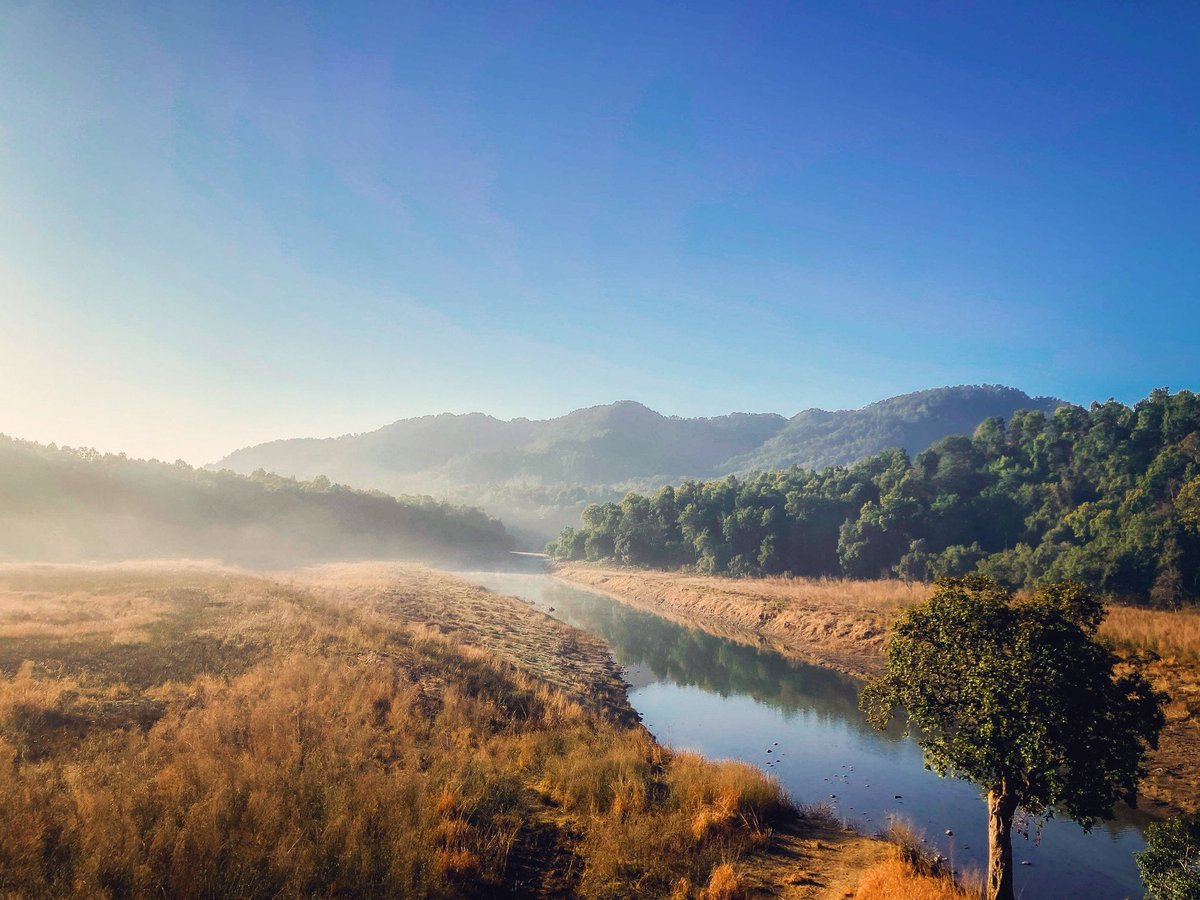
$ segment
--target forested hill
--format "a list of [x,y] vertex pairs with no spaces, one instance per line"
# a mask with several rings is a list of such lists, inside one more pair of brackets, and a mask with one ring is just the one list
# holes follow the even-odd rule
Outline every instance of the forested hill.
[[726,462],[722,468],[729,473],[774,470],[795,465],[814,469],[853,463],[888,448],[901,448],[910,454],[920,452],[942,437],[953,434],[970,434],[981,420],[996,416],[1007,418],[1019,410],[1038,410],[1049,413],[1064,403],[1054,398],[1031,397],[1018,389],[997,385],[936,388],[885,399],[858,410],[828,411],[814,408],[797,414],[780,431],[754,451]]
[[204,557],[257,565],[353,558],[403,558],[448,563],[505,559],[515,543],[502,524],[476,509],[458,508],[426,498],[399,498],[342,487],[322,478],[307,482],[258,473],[250,477],[193,468],[181,462],[172,464],[41,445],[0,436],[0,559],[58,561],[152,557]]
[[558,559],[611,560],[634,565],[693,568],[706,573],[827,575],[872,578],[891,574],[920,579],[978,569],[1013,587],[1063,579],[1079,580],[1113,597],[1165,606],[1200,600],[1200,401],[1194,393],[1159,390],[1131,408],[1113,401],[1086,408],[1062,406],[1049,415],[1038,410],[985,419],[967,436],[947,436],[913,457],[901,449],[882,452],[851,466],[812,470],[798,467],[741,478],[684,482],[649,495],[630,494],[620,503],[594,504],[583,511],[581,528],[567,528],[548,550]]
[[375,431],[336,438],[282,440],[239,450],[213,466],[248,473],[260,468],[303,479],[322,475],[344,483],[396,493],[421,492],[478,505],[503,519],[540,533],[543,540],[576,519],[587,500],[618,499],[629,489],[646,489],[688,477],[703,478],[795,464],[811,467],[852,462],[895,445],[917,453],[939,437],[968,430],[987,416],[1008,416],[1018,409],[1052,410],[1060,401],[1031,397],[1018,390],[999,386],[961,386],[924,391],[881,401],[859,410],[837,411],[807,410],[789,420],[777,414],[734,414],[711,418],[666,417],[631,400],[580,410],[556,419],[503,421],[481,414],[431,416],[402,420]]

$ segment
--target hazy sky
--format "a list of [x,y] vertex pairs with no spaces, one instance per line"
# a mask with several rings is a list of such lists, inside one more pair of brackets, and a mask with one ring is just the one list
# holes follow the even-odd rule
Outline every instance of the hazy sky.
[[249,442],[366,430],[400,417],[451,410],[540,417],[626,397],[680,415],[855,406],[899,392],[951,383],[999,382],[1076,401],[1140,398],[1155,386],[1200,388],[1200,3],[928,3],[201,3],[0,3],[0,433],[203,464]]

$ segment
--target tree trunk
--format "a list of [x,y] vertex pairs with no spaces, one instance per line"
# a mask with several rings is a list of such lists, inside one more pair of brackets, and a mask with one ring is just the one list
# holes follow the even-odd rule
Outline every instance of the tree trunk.
[[988,794],[988,826],[989,856],[986,900],[1013,900],[1014,895],[1011,829],[1017,805],[1016,798],[1001,789],[992,789]]

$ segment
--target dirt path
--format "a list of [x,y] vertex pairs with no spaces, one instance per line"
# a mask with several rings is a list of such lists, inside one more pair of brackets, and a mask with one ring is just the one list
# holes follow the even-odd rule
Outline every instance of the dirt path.
[[[558,566],[552,574],[571,583],[598,590],[626,604],[653,612],[665,618],[752,646],[766,646],[785,656],[818,664],[862,678],[882,673],[887,630],[903,610],[924,598],[929,587],[896,581],[867,582],[797,579],[731,579],[647,570],[625,570],[578,564]],[[1162,659],[1146,668],[1149,677],[1172,696],[1158,750],[1151,755],[1141,789],[1143,809],[1156,817],[1200,809],[1200,666]]]
[[768,853],[758,855],[745,861],[744,883],[751,896],[787,900],[840,900],[853,894],[866,869],[887,858],[894,850],[888,843],[841,828],[837,824],[816,819],[802,819],[794,828],[775,835]]

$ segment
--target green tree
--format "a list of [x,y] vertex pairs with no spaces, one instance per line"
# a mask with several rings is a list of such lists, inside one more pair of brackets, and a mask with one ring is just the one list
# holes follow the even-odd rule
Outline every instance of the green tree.
[[1200,476],[1190,480],[1179,492],[1175,499],[1175,504],[1179,518],[1184,527],[1193,532],[1200,533]]
[[988,898],[1006,900],[1013,897],[1011,828],[1018,809],[1046,818],[1059,809],[1088,829],[1098,819],[1110,817],[1113,804],[1120,798],[1134,803],[1147,749],[1155,747],[1164,721],[1162,706],[1166,699],[1135,672],[1115,676],[1116,657],[1094,639],[1105,610],[1098,599],[1078,585],[1058,584],[1042,589],[1031,599],[1019,601],[988,578],[973,576],[940,581],[929,600],[909,611],[894,629],[888,649],[886,674],[865,686],[860,702],[874,725],[885,728],[898,706],[906,711],[910,724],[919,731],[926,762],[937,774],[968,778],[986,791],[989,823]]
[[1136,855],[1136,860],[1146,891],[1146,900],[1192,900],[1200,896],[1200,814],[1188,816],[1179,816],[1164,822],[1154,822],[1146,830],[1147,848]]
[[896,576],[908,582],[917,581],[928,581],[930,573],[930,560],[926,540],[920,539],[912,542],[908,551],[894,568]]

